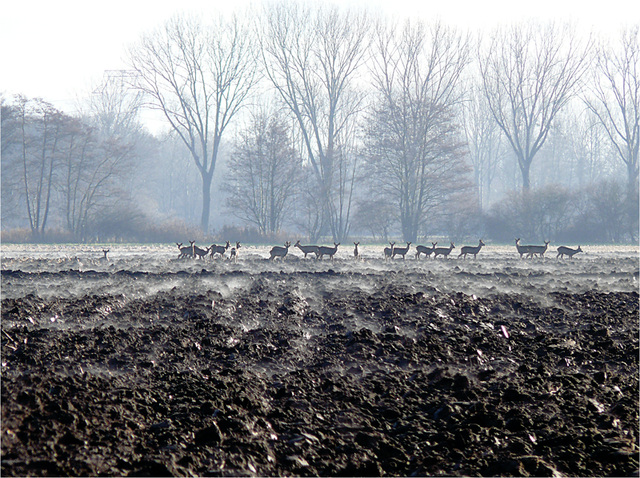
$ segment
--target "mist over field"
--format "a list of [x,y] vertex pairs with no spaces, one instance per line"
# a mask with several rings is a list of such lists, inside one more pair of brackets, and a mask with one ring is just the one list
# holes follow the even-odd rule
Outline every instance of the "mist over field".
[[[634,246],[581,246],[585,252],[577,254],[573,259],[558,259],[555,248],[550,246],[543,259],[521,260],[514,246],[485,246],[475,260],[458,258],[459,248],[452,251],[449,259],[415,258],[415,248],[411,248],[403,261],[399,256],[385,262],[382,246],[360,246],[361,261],[354,261],[352,247],[339,247],[334,260],[304,259],[300,251],[292,250],[284,260],[269,261],[269,246],[241,246],[238,262],[229,262],[227,253],[224,259],[207,256],[206,260],[178,259],[178,248],[166,245],[109,245],[108,260],[103,259],[102,247],[67,245],[2,245],[2,270],[20,271],[24,273],[3,281],[3,297],[21,297],[30,293],[40,297],[72,297],[95,293],[122,294],[133,299],[175,288],[193,294],[213,289],[226,297],[238,289],[249,290],[254,279],[281,273],[287,275],[286,288],[304,295],[323,294],[358,289],[370,292],[376,285],[376,277],[387,274],[397,277],[399,284],[414,289],[433,288],[445,292],[461,292],[468,294],[515,293],[540,296],[557,291],[577,293],[591,289],[631,291],[637,289],[638,248]],[[315,291],[304,283],[304,273],[335,271],[336,279],[327,278],[322,284],[323,291]],[[59,272],[85,273],[79,282],[73,278]]]
[[637,469],[638,371],[638,246],[584,246],[573,259],[556,259],[553,245],[542,258],[521,259],[514,246],[484,246],[475,259],[456,259],[458,248],[447,258],[415,260],[413,248],[405,258],[385,261],[382,246],[361,246],[362,260],[354,260],[352,247],[340,247],[333,260],[304,259],[293,249],[283,261],[269,261],[269,247],[244,245],[236,261],[179,259],[176,245],[3,245],[1,258],[2,318],[2,476],[127,474],[256,476],[415,475],[629,475]]

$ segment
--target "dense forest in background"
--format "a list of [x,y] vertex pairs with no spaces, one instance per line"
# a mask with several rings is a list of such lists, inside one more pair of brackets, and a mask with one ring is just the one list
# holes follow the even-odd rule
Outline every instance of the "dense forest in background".
[[[441,24],[373,18],[366,12],[310,4],[280,3],[252,17],[216,17],[209,23],[200,17],[178,16],[145,36],[127,52],[131,69],[109,72],[74,115],[60,111],[44,99],[0,96],[2,112],[1,139],[2,241],[167,242],[210,239],[259,243],[300,236],[310,241],[387,240],[417,241],[437,236],[456,240],[484,238],[499,242],[547,240],[580,243],[638,241],[638,148],[640,141],[639,26],[625,29],[609,43],[597,38],[580,38],[566,25],[528,23],[499,28],[485,38],[477,38]],[[153,134],[140,122],[143,110],[152,108],[166,120],[166,131]]]

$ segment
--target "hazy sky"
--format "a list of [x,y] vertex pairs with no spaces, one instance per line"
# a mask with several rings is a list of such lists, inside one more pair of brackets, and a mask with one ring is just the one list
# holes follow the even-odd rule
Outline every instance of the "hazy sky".
[[[7,94],[22,93],[29,97],[40,97],[71,113],[78,98],[88,95],[92,87],[98,84],[105,70],[127,68],[124,59],[127,46],[177,13],[187,11],[207,13],[233,5],[235,9],[251,5],[255,10],[262,2],[258,0],[114,0],[106,1],[84,0],[2,0],[0,12],[0,92]],[[447,24],[470,30],[491,29],[497,25],[530,18],[568,20],[577,24],[581,31],[613,32],[626,23],[640,23],[640,2],[629,0],[540,0],[529,2],[510,0],[442,0],[436,2],[423,0],[333,0],[340,4],[365,5],[372,10],[389,15],[406,16],[428,20],[438,18]]]

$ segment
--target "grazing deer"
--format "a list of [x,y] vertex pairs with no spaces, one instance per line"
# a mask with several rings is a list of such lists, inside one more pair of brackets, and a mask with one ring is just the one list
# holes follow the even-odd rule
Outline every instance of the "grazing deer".
[[212,260],[217,252],[218,255],[219,253],[221,258],[224,257],[225,252],[230,248],[230,242],[226,240],[226,244],[225,246],[217,245],[213,244],[210,248],[211,254]]
[[301,245],[299,239],[294,246],[294,247],[298,247],[304,254],[304,258],[306,258],[308,254],[314,253],[317,257],[318,250],[318,246],[314,245],[310,245],[304,246]]
[[269,260],[275,260],[276,257],[280,257],[282,261],[287,254],[289,248],[292,244],[288,241],[284,243],[284,247],[279,246],[275,246],[271,249],[270,253],[270,257]]
[[184,245],[181,243],[176,243],[179,249],[180,253],[177,259],[181,259],[189,257],[193,257],[193,245],[196,241],[188,241],[190,242],[190,246],[181,247]]
[[485,244],[480,238],[478,246],[464,246],[461,248],[461,252],[458,257],[459,259],[462,255],[464,260],[465,259],[467,254],[472,254],[474,255],[474,259],[476,259],[477,255],[481,249]]
[[397,255],[401,255],[403,259],[404,260],[405,260],[405,256],[410,248],[411,242],[406,242],[406,247],[395,247],[392,253],[392,259]]
[[359,242],[354,242],[354,258],[356,261],[361,259],[358,246],[359,246]]
[[416,260],[419,260],[420,256],[420,254],[424,254],[428,258],[435,249],[437,244],[437,242],[432,242],[432,247],[429,248],[429,247],[421,245],[416,246]]
[[583,252],[580,246],[579,245],[577,249],[572,249],[568,247],[564,246],[561,246],[557,248],[557,253],[558,253],[556,258],[562,257],[563,259],[564,255],[568,255],[570,259],[574,259],[573,258],[574,255],[580,252]]
[[520,245],[520,238],[516,238],[518,239],[515,239],[515,243],[517,251],[520,255],[520,259],[522,259],[524,254],[529,254],[530,252],[530,247],[532,246],[526,246]]
[[445,257],[443,258],[448,258],[448,257],[451,252],[455,247],[453,242],[450,242],[450,246],[445,248],[445,247],[436,248],[433,250],[434,256],[434,260],[439,255],[441,255]]
[[235,263],[237,263],[238,252],[241,245],[239,242],[236,242],[236,246],[233,248],[231,248],[229,260]]
[[524,246],[529,248],[529,253],[528,253],[530,258],[534,258],[532,257],[537,254],[541,257],[543,258],[546,251],[548,247],[550,241],[545,241],[545,246],[535,245]]
[[385,261],[391,258],[395,247],[395,242],[391,242],[389,243],[391,247],[388,247],[384,248],[384,251]]
[[197,258],[204,259],[209,253],[211,249],[211,247],[209,247],[205,249],[203,249],[199,247],[194,244],[193,247],[193,257],[197,259]]
[[320,246],[317,253],[316,252],[317,259],[322,260],[324,255],[328,255],[332,261],[336,252],[340,243],[334,243],[334,247],[324,246]]

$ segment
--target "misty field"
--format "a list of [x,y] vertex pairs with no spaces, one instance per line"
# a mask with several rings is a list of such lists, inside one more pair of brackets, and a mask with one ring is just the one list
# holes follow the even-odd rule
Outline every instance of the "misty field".
[[553,244],[543,259],[520,260],[514,246],[485,246],[476,259],[456,259],[460,249],[454,249],[450,259],[416,259],[413,245],[405,260],[384,261],[382,246],[360,246],[363,261],[353,260],[353,245],[340,247],[334,261],[306,259],[293,247],[284,261],[268,261],[270,247],[242,246],[238,261],[177,259],[178,248],[170,245],[2,245],[2,475],[7,476],[40,475],[257,476],[290,475],[514,475],[627,476],[638,471],[638,246],[586,246],[573,260],[557,258]]

